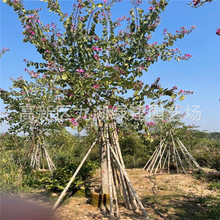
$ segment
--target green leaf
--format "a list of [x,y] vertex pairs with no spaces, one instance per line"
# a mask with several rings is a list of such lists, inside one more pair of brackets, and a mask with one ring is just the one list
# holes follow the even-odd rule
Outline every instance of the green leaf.
[[185,99],[185,96],[182,96],[178,99],[181,101]]
[[63,74],[62,77],[63,80],[66,80],[68,78],[67,74]]

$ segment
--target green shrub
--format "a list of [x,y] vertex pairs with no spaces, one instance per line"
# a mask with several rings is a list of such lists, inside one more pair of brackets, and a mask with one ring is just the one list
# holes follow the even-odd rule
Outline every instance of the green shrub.
[[210,183],[208,188],[211,190],[218,190],[216,189],[220,190],[220,182],[214,182]]
[[[53,192],[59,192],[63,190],[73,175],[79,164],[78,163],[76,164],[72,164],[68,166],[61,167],[54,171],[49,173],[36,173],[35,176],[36,181],[39,186]],[[73,183],[69,189],[69,191],[74,192],[83,184],[86,178],[92,174],[95,169],[97,169],[97,165],[96,164],[91,162],[86,162],[83,166],[79,172]]]

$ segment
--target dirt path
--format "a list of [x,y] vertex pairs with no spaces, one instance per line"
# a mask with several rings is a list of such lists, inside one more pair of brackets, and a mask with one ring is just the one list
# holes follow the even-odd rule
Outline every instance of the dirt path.
[[[192,219],[199,220],[214,219],[218,220],[220,216],[220,190],[208,190],[208,183],[196,179],[192,175],[176,174],[161,174],[149,176],[148,172],[138,169],[127,170],[131,181],[135,189],[142,200],[150,219],[155,219],[160,220],[165,218],[168,219],[174,219],[181,220],[185,219],[194,220]],[[108,219],[99,209],[89,204],[88,198],[82,197],[72,197],[63,203],[55,213],[58,220],[75,220],[104,219]],[[33,197],[29,199],[43,205],[51,206],[55,201],[57,197],[39,196],[33,195]],[[120,209],[121,219],[143,219],[141,213],[133,213],[132,211],[128,210],[121,206]],[[90,180],[92,187],[98,187],[100,178],[99,169],[96,173]]]

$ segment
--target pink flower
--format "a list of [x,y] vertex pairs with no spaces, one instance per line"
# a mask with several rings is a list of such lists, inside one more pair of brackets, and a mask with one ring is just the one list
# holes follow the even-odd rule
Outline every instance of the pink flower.
[[32,27],[28,25],[27,24],[26,28],[29,29]]
[[73,122],[72,125],[76,126],[80,125],[76,122]]
[[48,50],[44,51],[47,53],[51,53],[52,52]]
[[100,86],[96,84],[92,87],[97,88],[101,87]]
[[63,35],[61,33],[57,33],[57,36],[60,37]]
[[30,31],[31,36],[32,35],[35,35],[35,32],[34,31]]
[[46,41],[46,39],[44,38],[42,38],[42,41]]
[[220,36],[220,29],[217,29],[216,32],[216,34]]
[[83,118],[81,119],[86,119],[87,117],[87,115],[85,115],[81,117]]
[[99,58],[99,57],[96,53],[96,55],[94,55],[94,57],[97,61]]
[[75,119],[73,118],[70,119],[71,122],[75,122]]
[[76,69],[77,72],[83,73],[86,72],[82,69]]
[[50,25],[54,28],[56,28],[56,25],[53,23]]
[[154,7],[152,6],[147,9],[149,10],[154,10]]
[[138,67],[138,70],[145,69],[143,68],[145,67],[142,66]]
[[111,106],[110,104],[109,108],[113,108],[112,104]]
[[193,56],[189,54],[185,54],[185,57],[191,57]]
[[148,126],[153,125],[154,125],[154,122],[148,122],[147,124]]
[[194,7],[195,6],[197,6],[200,2],[200,0],[193,0]]
[[100,37],[96,36],[94,38],[95,41],[99,40],[99,38]]

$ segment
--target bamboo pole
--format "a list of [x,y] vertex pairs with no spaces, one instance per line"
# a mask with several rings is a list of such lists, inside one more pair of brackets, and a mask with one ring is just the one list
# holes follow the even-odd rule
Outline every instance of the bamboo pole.
[[120,163],[120,162],[117,157],[113,149],[112,148],[111,146],[110,149],[115,160],[116,160],[117,164],[122,172],[126,180],[129,185],[129,186],[133,192],[136,199],[138,203],[138,204],[140,207],[144,216],[145,216],[145,219],[149,219],[149,218],[146,212],[142,203],[141,202],[139,197],[133,187],[130,181],[129,180],[128,176],[125,170]]
[[97,138],[95,140],[91,146],[83,159],[77,169],[72,177],[63,191],[57,200],[53,207],[53,210],[55,210],[63,198],[68,189],[74,180],[76,176],[80,170],[86,160],[89,155],[91,151],[95,145],[100,136],[100,133]]
[[193,168],[189,160],[182,147],[180,143],[179,144],[179,140],[177,140],[179,147],[180,148],[183,155],[188,164],[188,167],[190,171],[190,166],[193,171]]
[[174,147],[175,152],[176,150],[177,156],[184,172],[186,174],[185,168],[184,167],[182,163],[182,161],[179,155],[178,151],[176,147],[172,133],[171,132],[171,136]]
[[132,208],[133,211],[136,212],[138,211],[138,206],[136,200],[136,199],[133,192],[129,186],[128,182],[127,182],[125,178],[125,184],[127,188],[129,198]]
[[155,151],[155,154],[150,163],[147,167],[146,171],[148,172],[150,168],[151,168],[158,153],[160,148],[160,146],[158,146]]
[[160,148],[158,153],[156,157],[152,167],[150,171],[151,174],[153,170],[159,156],[164,143],[163,141],[162,145],[160,142]]
[[168,158],[168,152],[170,151],[167,151],[167,153],[162,167],[162,171],[164,169],[166,162]]
[[[162,154],[160,155],[160,159],[156,168],[155,173],[156,175],[159,165],[161,166],[161,161],[164,153],[167,146],[167,144],[165,144],[164,147]],[[160,168],[161,170],[161,167]]]
[[113,204],[112,182],[112,171],[111,166],[110,151],[109,135],[109,133],[108,126],[104,126],[107,128],[106,135],[106,144],[105,142],[107,149],[107,160],[108,172],[109,188],[110,205],[110,219],[112,220],[114,219]]
[[[113,188],[113,196],[115,203],[115,213],[117,218],[120,218],[119,209],[117,195],[115,184],[112,184]],[[112,176],[112,183],[113,181],[113,174]]]
[[177,173],[179,173],[179,169],[178,164],[177,157],[175,149],[175,145],[173,145],[173,150],[174,158],[176,163]]
[[115,146],[117,150],[116,149],[119,159],[119,160],[121,163],[124,169],[125,167],[123,159],[121,152],[120,146],[119,144],[119,140],[118,136],[117,131],[116,121],[112,118],[112,115],[110,111],[108,109],[108,114],[109,118],[112,122],[110,126],[112,127],[113,131],[113,137],[115,140],[116,145]]
[[200,166],[192,156],[183,144],[179,139],[178,139],[181,145],[189,157],[193,162],[197,168],[201,170],[202,168]]
[[142,170],[146,170],[145,169],[150,162],[151,160],[154,156],[156,152],[156,148],[153,154],[152,154],[150,158],[142,169]]
[[171,154],[170,150],[170,146],[169,145],[169,150],[168,163],[168,173],[170,173],[170,158],[171,160],[170,154]]
[[122,185],[122,189],[125,201],[125,206],[126,208],[131,210],[132,208],[132,206],[130,202],[128,193],[124,179],[123,175],[121,170],[119,170],[120,174],[120,178]]

